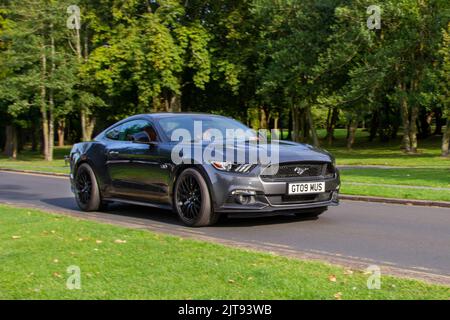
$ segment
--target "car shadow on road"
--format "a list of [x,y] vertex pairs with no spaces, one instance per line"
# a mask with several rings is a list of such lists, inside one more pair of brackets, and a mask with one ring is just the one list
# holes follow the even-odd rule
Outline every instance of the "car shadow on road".
[[[139,219],[143,222],[153,223],[154,222],[180,226],[184,226],[174,212],[167,210],[143,206],[117,203],[109,204],[106,211],[91,213],[109,219],[125,222],[127,218]],[[317,218],[304,218],[286,214],[284,215],[279,215],[259,217],[221,217],[217,224],[208,228],[245,227],[250,227],[266,225],[284,224],[293,223],[301,221],[310,221],[317,220]],[[82,213],[78,208],[74,199],[70,197],[62,198],[41,199],[42,202],[49,206],[54,210],[68,211],[78,213]]]

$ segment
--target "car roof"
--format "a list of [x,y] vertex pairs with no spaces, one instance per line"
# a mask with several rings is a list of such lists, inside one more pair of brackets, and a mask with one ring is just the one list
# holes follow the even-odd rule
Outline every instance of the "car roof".
[[143,117],[141,116],[148,117],[154,119],[158,119],[170,117],[178,117],[193,116],[197,116],[218,117],[223,117],[225,116],[206,113],[194,112],[161,112],[157,113],[153,113],[138,115],[132,117]]

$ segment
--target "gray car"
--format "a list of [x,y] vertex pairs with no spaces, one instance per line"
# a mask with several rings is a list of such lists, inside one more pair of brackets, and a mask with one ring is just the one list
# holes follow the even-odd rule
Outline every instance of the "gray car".
[[[336,168],[334,159],[328,152],[303,144],[272,139],[267,141],[239,122],[229,118],[217,115],[186,113],[159,113],[133,116],[117,123],[102,132],[91,142],[85,142],[74,145],[70,155],[72,188],[78,205],[84,211],[104,210],[110,202],[119,202],[156,207],[175,211],[186,225],[196,227],[215,224],[221,215],[257,216],[279,214],[294,214],[301,217],[316,217],[331,207],[339,204],[338,196],[340,184],[339,172]],[[237,140],[230,141],[228,132],[245,132],[245,136],[240,134]],[[265,152],[269,156],[264,159],[251,157]],[[232,161],[224,157],[232,154]]]

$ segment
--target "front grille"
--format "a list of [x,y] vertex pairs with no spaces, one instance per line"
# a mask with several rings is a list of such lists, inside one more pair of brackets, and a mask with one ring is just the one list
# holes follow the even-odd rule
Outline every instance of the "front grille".
[[290,163],[288,164],[280,164],[278,171],[274,174],[270,174],[270,168],[266,168],[261,175],[261,179],[264,181],[280,181],[299,180],[303,180],[313,178],[332,178],[335,173],[335,169],[333,165],[329,163]]

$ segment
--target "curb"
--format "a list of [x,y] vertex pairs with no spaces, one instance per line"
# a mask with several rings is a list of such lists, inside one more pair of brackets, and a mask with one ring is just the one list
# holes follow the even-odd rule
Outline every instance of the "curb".
[[[408,199],[388,198],[377,197],[356,195],[350,195],[340,194],[339,197],[340,200],[358,201],[380,203],[392,204],[409,205],[418,206],[433,207],[450,208],[450,202],[441,201],[419,200]],[[45,175],[43,176],[69,177],[69,174],[44,172],[29,170],[20,170],[16,169],[0,168],[0,171],[9,172],[28,174]]]
[[369,202],[381,203],[394,204],[409,205],[420,206],[435,207],[450,208],[450,202],[440,201],[419,200],[407,199],[390,198],[374,197],[369,196],[349,195],[344,195],[342,194],[338,197],[342,200],[358,201]]

